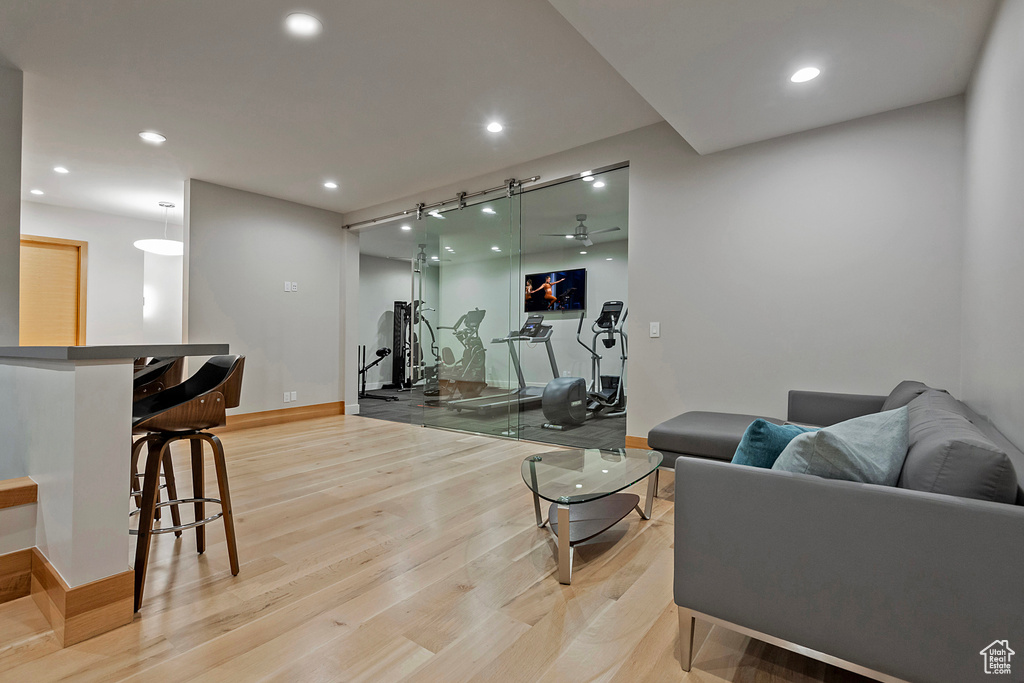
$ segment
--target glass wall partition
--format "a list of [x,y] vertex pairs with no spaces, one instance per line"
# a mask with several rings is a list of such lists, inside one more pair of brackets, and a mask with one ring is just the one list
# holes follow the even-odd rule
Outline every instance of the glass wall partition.
[[511,303],[512,284],[519,271],[519,196],[501,196],[449,210],[431,212],[413,224],[416,241],[412,262],[412,285],[414,348],[418,349],[412,381],[413,421],[422,425],[511,438],[518,434],[519,407],[522,391],[515,339],[518,333],[518,316]]
[[361,312],[369,361],[386,346],[393,353],[368,372],[370,397],[360,400],[360,411],[367,416],[474,433],[583,447],[621,448],[625,443],[628,341],[627,245],[628,241],[628,167],[558,180],[508,196],[503,192],[454,208],[426,213],[361,232]]
[[625,445],[628,341],[628,167],[597,173],[586,173],[521,194],[521,238],[520,281],[525,297],[518,307],[521,322],[543,316],[542,324],[550,328],[545,350],[552,353],[551,363],[527,338],[520,342],[527,384],[544,387],[546,397],[541,409],[522,413],[518,438],[587,448],[621,448]]

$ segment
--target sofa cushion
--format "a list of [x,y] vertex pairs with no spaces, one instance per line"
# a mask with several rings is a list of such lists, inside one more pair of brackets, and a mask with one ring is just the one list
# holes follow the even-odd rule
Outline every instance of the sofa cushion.
[[798,435],[811,431],[817,431],[817,427],[800,426],[788,423],[780,426],[760,418],[755,420],[747,427],[732,459],[733,464],[743,465],[770,469],[779,456],[792,439]]
[[909,403],[909,451],[897,485],[904,488],[1005,503],[1016,503],[1018,487],[1017,473],[1007,453],[990,439],[966,416],[967,410],[958,402],[952,404],[943,392],[929,390]]
[[754,420],[761,419],[781,425],[782,421],[774,418],[752,415],[695,411],[685,413],[662,423],[651,429],[648,435],[648,446],[653,449],[728,461],[732,459],[746,429]]
[[771,469],[814,475],[828,478],[891,486],[897,482],[908,449],[908,408],[897,409],[856,418],[813,432],[807,432],[796,436],[782,452]]
[[886,411],[902,407],[907,405],[918,396],[930,389],[927,385],[918,381],[904,380],[897,385],[891,392],[883,404],[881,410]]

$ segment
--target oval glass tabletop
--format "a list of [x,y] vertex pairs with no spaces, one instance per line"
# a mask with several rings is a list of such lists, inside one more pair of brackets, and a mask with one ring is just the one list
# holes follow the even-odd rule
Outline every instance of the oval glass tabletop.
[[651,474],[662,464],[663,456],[659,451],[635,449],[602,450],[596,449],[571,449],[544,453],[528,457],[523,461],[521,470],[524,481],[529,488],[540,497],[552,502],[570,505],[599,499],[618,492],[636,483]]

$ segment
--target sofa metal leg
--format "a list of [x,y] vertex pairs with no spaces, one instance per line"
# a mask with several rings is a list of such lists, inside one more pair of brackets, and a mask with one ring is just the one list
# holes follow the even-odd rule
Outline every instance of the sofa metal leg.
[[680,663],[683,671],[690,671],[692,662],[695,619],[689,609],[678,606],[679,630],[680,658]]

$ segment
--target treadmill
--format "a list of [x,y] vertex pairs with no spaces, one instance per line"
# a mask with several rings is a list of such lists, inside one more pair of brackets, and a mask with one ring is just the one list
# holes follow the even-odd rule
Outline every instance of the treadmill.
[[543,315],[531,313],[522,327],[517,331],[512,331],[503,338],[492,339],[492,343],[502,343],[507,344],[518,382],[518,389],[509,392],[445,402],[448,409],[458,411],[475,411],[483,415],[509,409],[512,404],[518,404],[519,411],[541,407],[544,387],[533,387],[526,384],[516,346],[516,342],[542,343],[546,350],[553,378],[560,376],[551,342],[552,326],[543,324]]

